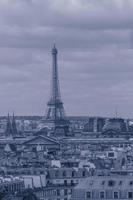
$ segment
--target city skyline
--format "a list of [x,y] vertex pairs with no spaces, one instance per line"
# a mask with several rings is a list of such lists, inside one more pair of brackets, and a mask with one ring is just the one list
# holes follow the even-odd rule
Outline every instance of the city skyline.
[[55,42],[59,52],[58,60],[59,76],[62,96],[67,116],[73,115],[115,116],[115,111],[117,107],[118,116],[123,117],[128,117],[133,118],[133,82],[132,78],[133,52],[132,48],[133,34],[132,30],[133,6],[132,0],[113,0],[107,1],[103,0],[99,2],[98,0],[66,0],[43,1],[27,0],[4,0],[0,2],[0,106],[0,115],[7,115],[8,111],[10,112],[14,111],[16,115],[45,115],[46,105],[50,95],[50,85],[52,65],[51,52],[50,52],[54,42]]

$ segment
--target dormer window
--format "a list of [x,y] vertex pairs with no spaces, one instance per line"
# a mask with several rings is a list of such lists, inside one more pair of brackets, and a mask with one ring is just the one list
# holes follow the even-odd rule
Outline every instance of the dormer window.
[[115,184],[116,183],[112,180],[109,180],[108,182],[108,186],[114,186]]
[[122,181],[121,182],[120,180],[119,185],[122,185]]
[[102,181],[102,185],[105,185],[105,181]]
[[129,186],[133,185],[133,181],[130,181],[129,185],[131,185]]

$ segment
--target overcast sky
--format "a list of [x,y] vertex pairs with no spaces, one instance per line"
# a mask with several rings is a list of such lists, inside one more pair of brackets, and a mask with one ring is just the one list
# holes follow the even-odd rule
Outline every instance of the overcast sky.
[[117,107],[119,117],[133,117],[133,0],[0,0],[0,115],[6,115],[8,111],[10,112],[14,111],[16,115],[45,115],[46,106],[50,93],[51,67],[51,49],[55,41],[58,50],[58,58],[59,74],[61,89],[61,95],[67,115],[115,116],[115,111]]

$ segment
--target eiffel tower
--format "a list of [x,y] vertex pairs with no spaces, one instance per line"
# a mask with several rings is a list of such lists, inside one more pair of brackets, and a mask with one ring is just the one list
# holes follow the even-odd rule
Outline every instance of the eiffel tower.
[[69,121],[66,119],[65,112],[62,100],[61,99],[60,89],[59,82],[58,71],[57,60],[57,56],[58,52],[54,44],[54,47],[52,49],[52,76],[51,93],[50,98],[47,104],[46,118],[45,119],[50,128],[54,129],[55,130],[60,128],[64,129],[65,132],[67,132],[69,127]]

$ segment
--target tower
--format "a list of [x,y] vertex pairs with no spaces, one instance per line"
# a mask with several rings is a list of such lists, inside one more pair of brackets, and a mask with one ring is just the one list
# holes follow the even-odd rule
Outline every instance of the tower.
[[7,136],[12,136],[12,126],[9,114],[8,112],[6,127],[5,134],[5,136],[9,137]]
[[46,121],[49,125],[49,127],[56,130],[58,128],[62,128],[66,131],[64,132],[68,131],[69,121],[66,119],[65,112],[62,100],[61,99],[60,89],[59,82],[58,72],[57,57],[58,52],[54,44],[54,47],[52,49],[52,78],[51,89],[51,93],[50,98],[47,104],[46,120]]
[[14,136],[18,135],[17,127],[15,117],[13,112],[12,123],[12,131]]
[[6,127],[5,134],[5,136],[9,137],[7,136],[11,136],[14,137],[18,135],[17,129],[15,117],[13,112],[13,116],[11,119],[8,112]]

